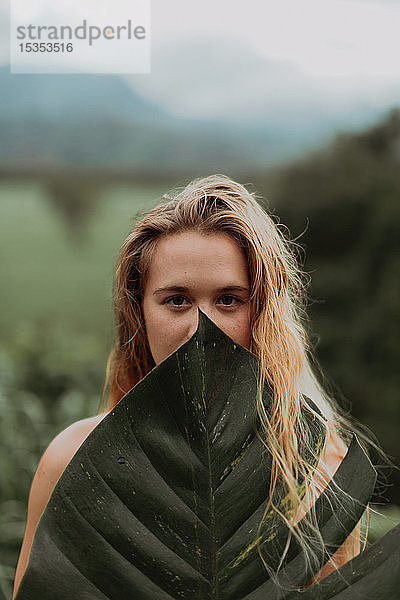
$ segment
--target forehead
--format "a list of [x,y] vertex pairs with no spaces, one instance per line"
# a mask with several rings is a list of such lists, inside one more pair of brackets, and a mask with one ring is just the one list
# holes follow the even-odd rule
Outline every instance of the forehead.
[[238,243],[228,233],[218,232],[207,234],[190,231],[166,236],[160,239],[157,244],[151,260],[147,280],[148,285],[157,285],[161,282],[169,282],[173,280],[177,283],[186,280],[207,279],[211,281],[215,279],[224,280],[219,282],[228,284],[226,280],[231,279],[230,283],[248,284],[248,268],[246,258]]

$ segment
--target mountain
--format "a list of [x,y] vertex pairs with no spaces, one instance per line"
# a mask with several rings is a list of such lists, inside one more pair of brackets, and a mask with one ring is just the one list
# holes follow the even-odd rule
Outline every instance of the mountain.
[[296,61],[263,56],[245,42],[233,37],[204,34],[196,38],[172,40],[153,44],[152,57],[152,72],[150,77],[131,75],[124,77],[134,90],[149,99],[160,103],[172,114],[181,118],[192,118],[225,122],[240,122],[250,126],[279,130],[284,135],[297,130],[300,137],[308,133],[315,138],[340,128],[362,127],[374,121],[392,104],[398,101],[400,86],[373,86],[370,82],[355,79],[318,77],[306,71]]
[[198,39],[171,41],[167,44],[155,43],[152,52],[152,71],[150,75],[117,76],[107,75],[11,75],[6,67],[0,68],[0,162],[5,167],[95,167],[168,171],[181,170],[190,172],[259,169],[292,159],[327,142],[337,131],[363,128],[380,119],[390,106],[391,92],[347,97],[345,89],[337,88],[306,73],[294,63],[264,58],[243,43],[224,37],[202,37]]
[[129,87],[119,76],[105,75],[80,75],[10,74],[8,66],[2,66],[0,70],[0,120],[7,120],[22,119],[28,121],[38,120],[47,122],[67,120],[77,122],[93,119],[103,118],[129,122],[146,121],[153,122],[156,116],[162,119],[166,117],[165,111],[154,101],[144,100]]
[[197,119],[170,114],[161,104],[132,89],[125,80],[117,76],[101,75],[20,75],[10,74],[7,67],[1,67],[0,72],[0,159],[2,166],[7,168],[22,167],[38,168],[55,167],[98,167],[169,170],[225,170],[236,166],[256,168],[287,155],[292,140],[285,137],[276,125],[269,125],[261,131],[237,120],[227,123],[217,119]]

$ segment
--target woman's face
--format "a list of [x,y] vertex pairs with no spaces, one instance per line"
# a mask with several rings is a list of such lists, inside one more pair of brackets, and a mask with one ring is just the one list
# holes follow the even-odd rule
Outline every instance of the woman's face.
[[222,231],[206,235],[191,231],[169,235],[159,240],[153,255],[144,289],[142,307],[149,346],[154,360],[157,365],[174,352],[192,336],[197,328],[197,311],[198,307],[225,333],[239,344],[248,349],[250,344],[250,315],[248,266],[244,253],[232,237]]

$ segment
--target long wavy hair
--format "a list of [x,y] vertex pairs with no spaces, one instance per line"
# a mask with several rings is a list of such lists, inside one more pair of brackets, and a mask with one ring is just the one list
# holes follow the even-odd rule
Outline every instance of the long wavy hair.
[[[306,312],[308,276],[299,267],[297,256],[298,245],[288,239],[280,228],[275,216],[266,212],[256,198],[242,185],[223,175],[218,174],[194,180],[181,190],[175,190],[172,195],[164,195],[156,206],[147,212],[137,215],[135,226],[124,242],[116,269],[114,288],[115,310],[118,337],[107,362],[106,377],[99,413],[103,410],[105,394],[109,390],[105,411],[111,410],[127,392],[155,366],[146,335],[141,304],[145,285],[154,250],[160,237],[192,230],[202,233],[224,232],[230,235],[242,249],[248,262],[250,285],[250,318],[251,340],[249,350],[258,357],[261,366],[258,387],[257,411],[261,428],[260,438],[272,456],[272,466],[269,501],[259,528],[271,511],[285,521],[291,534],[299,541],[310,561],[317,558],[311,550],[311,540],[293,517],[298,511],[304,496],[304,487],[298,482],[309,481],[321,456],[311,445],[304,428],[303,409],[312,410],[326,432],[325,444],[333,443],[342,451],[354,428],[323,389],[315,373],[319,368],[313,354],[307,331],[308,320]],[[274,398],[272,414],[268,415],[262,401],[262,392],[266,379],[272,387]],[[282,504],[275,500],[279,482],[284,486],[287,510],[282,510]],[[310,526],[314,536],[323,548],[323,541],[311,509]],[[302,442],[310,445],[305,453],[300,451],[299,440],[303,434]],[[266,568],[270,569],[259,548],[260,556]],[[309,398],[316,404],[318,411],[310,407]],[[327,486],[327,477],[322,486]]]

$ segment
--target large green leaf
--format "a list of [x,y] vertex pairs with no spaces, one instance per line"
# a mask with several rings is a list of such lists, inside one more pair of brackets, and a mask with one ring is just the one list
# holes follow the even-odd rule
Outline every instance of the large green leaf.
[[[297,597],[298,592],[289,590],[305,585],[312,575],[296,542],[292,540],[278,582],[271,580],[260,559],[256,545],[258,539],[265,559],[275,569],[287,540],[287,528],[269,513],[258,538],[257,529],[268,500],[271,457],[254,433],[254,420],[259,362],[255,356],[229,338],[200,310],[198,328],[192,338],[154,369],[131,390],[91,433],[73,457],[58,482],[37,527],[28,565],[17,596],[17,600],[78,599],[199,600],[250,600]],[[330,486],[338,484],[343,491],[337,500],[330,493],[317,500],[318,519],[329,553],[319,557],[321,566],[353,530],[370,498],[375,481],[375,472],[355,437]],[[345,572],[350,584],[340,588],[342,579],[333,577],[301,594],[303,598],[339,598],[361,580],[371,578],[371,553],[353,561],[359,577],[354,574],[352,565]],[[321,426],[311,410],[304,409],[304,417],[316,456],[320,453],[324,440]],[[393,544],[389,540],[379,551],[383,576],[390,578],[387,559]],[[266,384],[263,399],[267,412],[271,411],[272,391]],[[374,594],[374,600],[393,598],[384,594]],[[280,498],[284,511],[286,498]],[[369,566],[364,574],[365,559]]]

